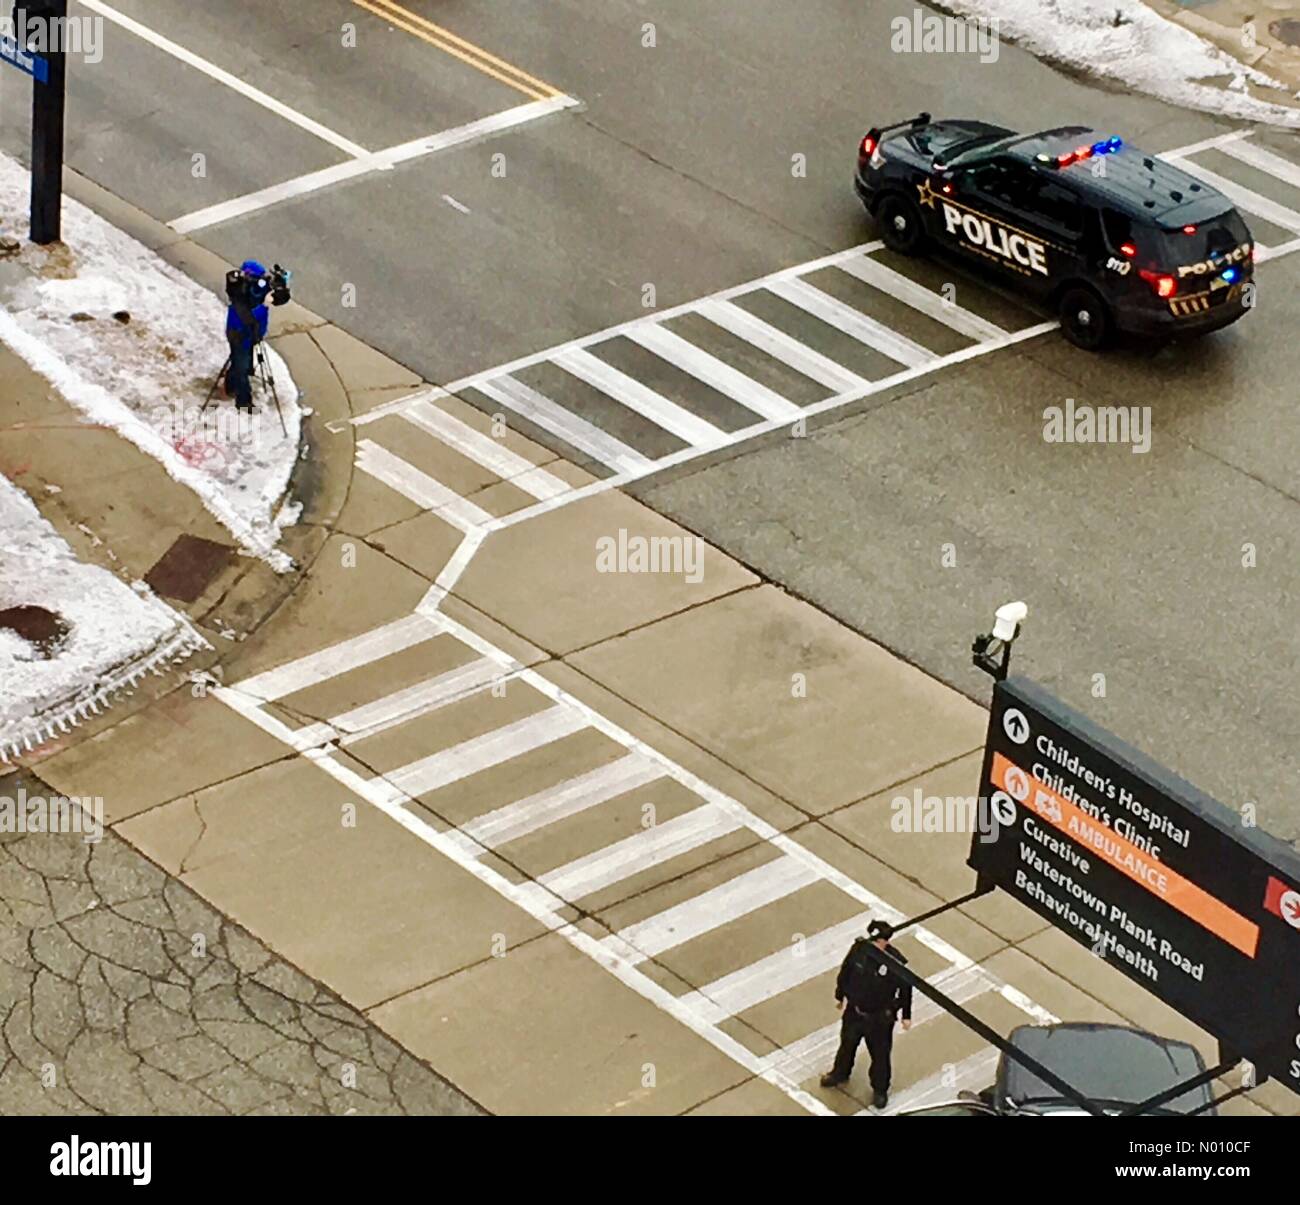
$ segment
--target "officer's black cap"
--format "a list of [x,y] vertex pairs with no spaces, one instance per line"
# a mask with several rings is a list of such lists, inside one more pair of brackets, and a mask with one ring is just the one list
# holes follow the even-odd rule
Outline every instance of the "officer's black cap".
[[892,938],[894,934],[894,930],[893,926],[882,920],[873,920],[868,927],[868,936],[872,941],[881,939],[888,940]]

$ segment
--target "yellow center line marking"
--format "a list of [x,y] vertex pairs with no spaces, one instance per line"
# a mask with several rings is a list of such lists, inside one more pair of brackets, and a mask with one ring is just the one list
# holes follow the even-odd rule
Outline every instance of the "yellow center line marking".
[[355,4],[486,74],[534,99],[540,100],[562,95],[561,91],[530,75],[520,69],[398,4],[393,0],[352,0]]

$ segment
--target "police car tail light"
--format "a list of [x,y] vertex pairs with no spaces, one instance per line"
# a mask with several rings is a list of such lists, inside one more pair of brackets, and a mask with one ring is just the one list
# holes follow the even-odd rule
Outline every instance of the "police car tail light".
[[1143,269],[1139,271],[1140,277],[1148,282],[1157,296],[1163,299],[1173,298],[1177,291],[1177,281],[1173,276]]
[[860,149],[860,153],[863,158],[867,158],[873,155],[877,146],[876,140],[869,134],[863,137]]

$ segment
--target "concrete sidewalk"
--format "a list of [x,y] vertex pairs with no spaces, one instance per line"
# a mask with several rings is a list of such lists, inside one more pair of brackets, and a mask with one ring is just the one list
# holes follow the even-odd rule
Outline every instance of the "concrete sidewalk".
[[[395,416],[365,426],[363,458],[399,453],[451,492],[427,507],[354,464],[359,445],[349,420],[419,385],[410,373],[300,310],[276,338],[313,408],[302,521],[290,550],[302,567],[288,582],[253,564],[231,565],[189,612],[213,639],[212,690],[178,685],[37,757],[40,778],[62,793],[102,796],[114,831],[307,976],[325,986],[492,1113],[857,1113],[866,1105],[864,1068],[839,1092],[816,1085],[834,1047],[833,971],[867,915],[915,916],[971,889],[966,833],[896,832],[895,798],[974,793],[986,718],[982,708],[707,546],[698,573],[609,571],[596,554],[603,539],[685,542],[693,537],[615,489],[566,496],[592,479],[514,432],[499,440],[512,456],[473,457],[495,433],[491,419],[452,397],[431,397],[439,421],[461,433],[455,446],[426,437]],[[999,1031],[1051,1018],[1127,1022],[1213,1050],[1211,1039],[1016,903],[997,895],[945,914],[900,941],[915,970],[946,986]],[[920,1006],[915,1028],[896,1043],[896,1109],[991,1083],[988,1048],[952,1019]],[[193,510],[159,507],[148,468],[126,461],[120,484],[74,493],[64,525],[114,530],[108,544],[135,573],[167,543],[160,517],[187,531]],[[83,199],[216,288],[226,265],[85,185]],[[1296,1096],[1268,1084],[1227,1111],[1300,1114]],[[80,457],[60,459],[33,435],[29,473],[82,472]]]
[[1289,90],[1290,96],[1270,90],[1254,90],[1256,96],[1278,103],[1300,107],[1300,14],[1292,0],[1145,0],[1155,11],[1212,43],[1241,62],[1275,79]]

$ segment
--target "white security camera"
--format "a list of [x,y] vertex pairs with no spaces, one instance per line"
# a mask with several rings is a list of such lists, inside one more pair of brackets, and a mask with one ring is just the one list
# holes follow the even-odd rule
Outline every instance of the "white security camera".
[[1018,626],[1025,620],[1028,614],[1027,604],[1021,601],[1004,604],[995,611],[995,622],[992,633],[993,638],[1006,642],[1011,640],[1015,637]]

